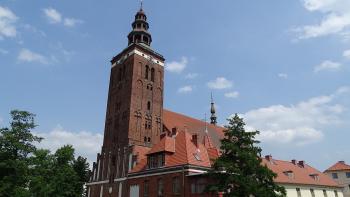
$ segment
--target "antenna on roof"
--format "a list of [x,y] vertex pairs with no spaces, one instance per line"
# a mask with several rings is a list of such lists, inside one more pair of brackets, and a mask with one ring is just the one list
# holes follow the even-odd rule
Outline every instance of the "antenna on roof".
[[207,120],[206,113],[205,114],[205,133],[208,134]]
[[143,0],[140,0],[140,10],[143,10]]

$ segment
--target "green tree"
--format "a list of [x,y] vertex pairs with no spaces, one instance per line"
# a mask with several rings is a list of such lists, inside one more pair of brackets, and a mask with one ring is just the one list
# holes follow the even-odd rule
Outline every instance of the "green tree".
[[10,128],[0,128],[0,197],[31,197],[35,196],[46,197],[80,197],[85,195],[84,186],[87,179],[89,171],[89,165],[84,157],[79,156],[75,159],[74,149],[70,144],[59,148],[53,155],[49,150],[37,149],[35,145],[43,139],[30,133],[36,126],[34,122],[34,114],[24,111],[13,110],[11,114],[12,119]]
[[77,189],[79,192],[80,193],[85,194],[85,189],[84,185],[87,181],[88,182],[90,170],[89,169],[89,165],[86,158],[84,158],[80,156],[78,156],[78,158],[74,161],[73,166],[74,170],[77,174],[79,178],[79,181],[77,185]]
[[56,196],[69,197],[81,196],[81,194],[77,188],[78,188],[79,182],[79,177],[77,173],[75,171],[73,167],[74,159],[74,150],[72,146],[68,145],[66,145],[57,150],[55,154],[54,173],[55,174],[52,178],[53,186],[56,193],[55,194]]
[[229,123],[224,133],[225,137],[221,141],[221,147],[222,155],[214,162],[212,170],[209,172],[209,176],[214,180],[214,183],[208,186],[207,190],[211,192],[223,192],[224,196],[235,197],[247,197],[251,196],[262,197],[281,197],[286,196],[286,192],[284,188],[277,185],[274,181],[274,177],[278,176],[264,165],[262,165],[261,153],[262,149],[255,145],[259,143],[256,139],[256,135],[258,135],[260,131],[246,132],[244,127],[245,125],[243,119],[236,114],[233,118],[229,119]]
[[31,133],[31,130],[35,128],[34,117],[35,115],[25,111],[12,110],[10,114],[11,114],[12,120],[9,128],[1,128],[0,131],[0,196],[11,196],[9,197],[18,196],[29,196],[28,188],[29,176],[29,158],[36,149],[34,142],[40,142],[41,138],[36,136]]
[[33,157],[31,157],[30,180],[29,186],[30,192],[32,196],[53,196],[55,192],[53,188],[53,186],[51,182],[52,177],[55,176],[54,171],[54,157],[50,152],[49,150],[40,149],[36,151],[35,151],[33,155]]

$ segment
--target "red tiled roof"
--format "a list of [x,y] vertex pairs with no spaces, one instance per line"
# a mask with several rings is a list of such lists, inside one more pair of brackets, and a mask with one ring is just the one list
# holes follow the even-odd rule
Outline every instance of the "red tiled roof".
[[138,156],[138,160],[142,160],[142,159],[146,158],[146,154],[152,149],[148,147],[135,145],[133,149],[133,155],[137,155]]
[[214,146],[212,143],[211,137],[207,134],[206,134],[203,139],[203,144],[207,149],[215,147]]
[[[164,109],[163,112],[163,123],[166,128],[170,131],[171,131],[171,129],[176,127],[180,130],[186,130],[190,133],[196,133],[200,134],[198,139],[202,139],[206,135],[205,128],[206,123],[203,121],[189,117],[185,115],[177,113]],[[211,124],[208,124],[207,127],[208,133],[214,145],[218,148],[220,147],[220,141],[224,136],[224,132],[223,132],[226,128]]]
[[147,151],[147,155],[160,152],[169,152],[174,153],[175,151],[175,139],[171,137],[166,136],[164,137],[163,137],[159,143],[153,146],[151,150],[148,153]]
[[[163,151],[164,147],[170,147],[164,149],[171,149],[171,147],[175,147],[174,151],[167,151],[165,158],[165,166],[163,167],[168,167],[182,165],[186,165],[186,164],[199,166],[206,167],[211,167],[210,159],[218,156],[218,150],[214,147],[208,150],[204,145],[200,143],[200,139],[199,138],[196,146],[192,139],[192,134],[186,131],[178,131],[177,135],[173,138],[169,137],[165,137],[146,154],[149,154]],[[136,172],[141,171],[146,169],[147,165],[147,160],[148,159],[144,158],[133,168],[131,172]],[[172,142],[175,145],[171,145]]]
[[332,166],[328,168],[325,172],[330,171],[339,171],[346,170],[350,170],[350,165],[347,165],[344,161],[340,161],[338,162]]
[[[277,174],[277,179],[276,177],[275,182],[285,184],[293,184],[312,185],[329,186],[333,187],[337,187],[337,183],[332,180],[331,178],[314,168],[306,164],[302,167],[289,161],[276,160],[271,158],[270,160],[263,158],[262,164],[263,163],[264,164],[270,169]],[[289,171],[293,173],[293,176],[289,177],[285,172]],[[319,178],[314,179],[312,175],[317,175],[318,177]]]

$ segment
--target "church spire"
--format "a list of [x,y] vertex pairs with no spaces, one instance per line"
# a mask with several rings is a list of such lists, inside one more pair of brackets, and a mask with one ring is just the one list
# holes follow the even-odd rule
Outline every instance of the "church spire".
[[142,43],[148,45],[146,46],[150,46],[152,41],[152,39],[151,35],[148,31],[149,27],[149,25],[147,21],[147,17],[143,9],[143,1],[141,0],[140,5],[140,10],[136,13],[134,23],[133,21],[132,26],[133,30],[129,33],[128,38],[128,45],[130,45],[134,43]]
[[217,118],[215,114],[216,113],[213,97],[211,92],[211,108],[210,113],[211,111],[211,118],[210,116],[211,121],[211,125],[212,124],[216,125],[217,121]]

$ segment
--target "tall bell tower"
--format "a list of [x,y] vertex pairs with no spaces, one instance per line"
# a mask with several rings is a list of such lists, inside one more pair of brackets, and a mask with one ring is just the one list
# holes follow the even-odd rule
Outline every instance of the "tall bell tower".
[[111,60],[111,70],[109,87],[103,145],[101,153],[97,155],[97,162],[94,162],[92,174],[89,183],[87,183],[88,193],[88,197],[115,196],[121,197],[126,196],[125,191],[126,191],[124,182],[133,163],[133,151],[135,147],[150,147],[159,142],[163,129],[162,114],[163,116],[164,64],[165,58],[151,48],[152,37],[149,31],[149,26],[145,12],[141,6],[140,10],[136,13],[134,21],[132,24],[132,30],[128,35],[128,46]]
[[149,26],[145,12],[141,9],[136,13],[134,22],[132,24],[132,30],[128,36],[128,47],[111,60],[112,66],[111,71],[108,100],[106,117],[104,141],[104,147],[109,147],[116,144],[121,145],[136,145],[151,146],[159,141],[159,136],[162,131],[163,92],[164,66],[164,60],[163,56],[151,49],[152,37],[148,30]]

